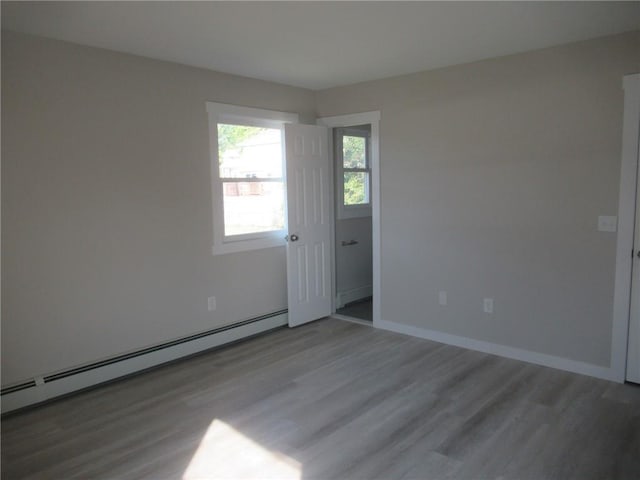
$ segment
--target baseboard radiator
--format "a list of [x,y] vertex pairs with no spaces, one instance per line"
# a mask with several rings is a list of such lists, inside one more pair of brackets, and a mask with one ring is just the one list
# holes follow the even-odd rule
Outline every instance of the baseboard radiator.
[[0,392],[2,414],[6,413],[98,385],[122,377],[143,371],[182,358],[199,353],[287,325],[288,321],[287,310],[282,310],[226,326],[195,334],[136,351],[99,361],[37,377],[30,380],[2,388]]

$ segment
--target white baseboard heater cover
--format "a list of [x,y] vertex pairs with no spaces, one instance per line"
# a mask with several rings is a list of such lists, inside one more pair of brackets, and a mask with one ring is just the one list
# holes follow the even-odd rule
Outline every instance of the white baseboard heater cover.
[[0,392],[1,400],[1,410],[3,414],[11,411],[36,404],[151,368],[239,340],[287,325],[288,321],[287,309],[193,335],[192,335],[100,361],[76,367],[35,378],[31,380],[3,388]]

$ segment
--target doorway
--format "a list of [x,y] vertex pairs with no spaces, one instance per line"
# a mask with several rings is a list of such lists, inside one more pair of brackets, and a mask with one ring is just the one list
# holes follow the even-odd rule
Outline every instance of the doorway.
[[334,216],[333,229],[334,239],[332,260],[333,279],[332,286],[333,314],[338,317],[375,326],[380,318],[380,258],[379,247],[380,231],[379,198],[379,128],[380,112],[367,112],[358,114],[320,118],[317,123],[328,127],[332,157],[331,161],[333,184]]
[[620,178],[620,192],[618,214],[618,227],[614,299],[612,348],[611,363],[612,379],[640,383],[640,204],[640,73],[625,76],[623,81],[624,93],[624,106],[621,173]]
[[631,267],[631,292],[627,351],[626,380],[640,385],[640,190],[640,74],[629,77],[625,85],[625,94],[633,99],[629,106],[625,106],[626,126],[631,125],[625,132],[625,137],[623,138],[625,153],[631,156],[636,167],[635,202],[635,226],[633,234],[633,243]]
[[335,297],[336,315],[372,322],[373,317],[372,230],[371,187],[371,124],[334,128],[332,132],[333,148],[335,207],[334,217],[335,285]]

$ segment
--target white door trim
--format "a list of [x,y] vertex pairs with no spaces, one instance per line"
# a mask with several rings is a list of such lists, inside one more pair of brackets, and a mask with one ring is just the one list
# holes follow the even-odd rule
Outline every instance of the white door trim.
[[624,382],[626,375],[626,364],[628,344],[628,335],[631,293],[632,254],[634,237],[639,141],[638,137],[640,130],[640,74],[628,75],[623,78],[624,98],[624,109],[619,203],[616,260],[611,355],[611,362],[610,366],[614,380]]
[[[369,124],[371,125],[371,177],[372,223],[372,263],[373,285],[373,326],[378,327],[380,322],[381,304],[381,265],[380,236],[380,167],[379,144],[379,132],[380,110],[360,113],[318,118],[316,123],[330,128]],[[332,285],[333,311],[335,314],[335,248],[332,248]],[[329,135],[329,151],[333,152],[332,135]],[[332,209],[332,224],[335,224],[335,209]],[[333,162],[331,162],[331,173],[333,176]]]

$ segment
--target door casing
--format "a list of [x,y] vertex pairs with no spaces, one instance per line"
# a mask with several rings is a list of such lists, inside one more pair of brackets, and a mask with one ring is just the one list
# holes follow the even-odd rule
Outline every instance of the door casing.
[[[378,328],[381,317],[381,262],[380,239],[380,166],[379,141],[379,123],[381,116],[379,110],[361,113],[317,118],[317,124],[330,128],[355,126],[367,124],[371,125],[371,192],[372,214],[372,239],[373,309],[373,326]],[[335,242],[332,242],[331,256],[332,288],[332,313],[335,313],[336,307],[335,303],[336,287]],[[331,178],[334,178],[333,136],[329,134],[330,172]],[[335,208],[332,208],[331,217],[332,229],[332,236],[335,236]],[[332,187],[331,191],[333,202],[335,203],[335,192],[331,181]]]

